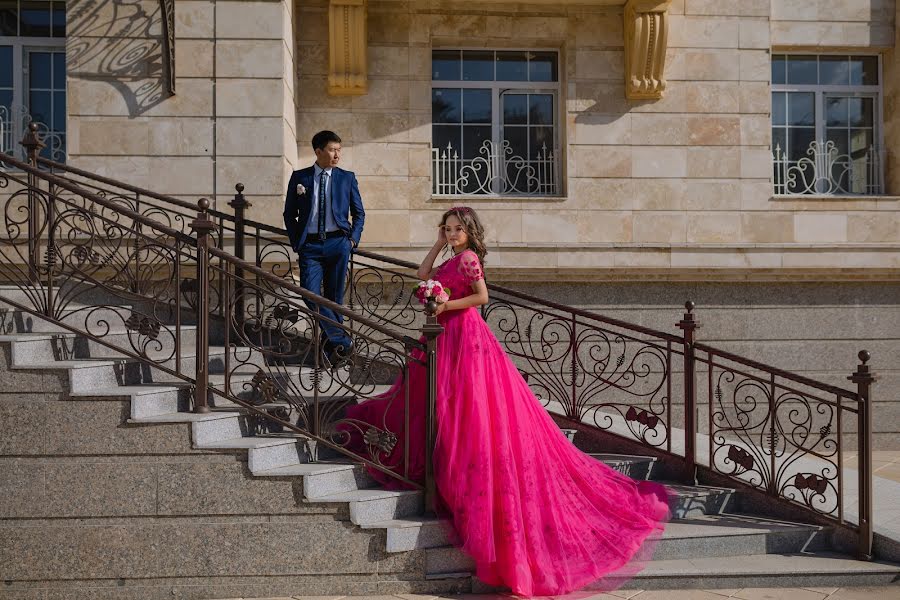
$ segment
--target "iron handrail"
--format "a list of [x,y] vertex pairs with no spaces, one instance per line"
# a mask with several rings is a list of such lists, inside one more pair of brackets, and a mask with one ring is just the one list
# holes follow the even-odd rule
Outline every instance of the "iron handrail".
[[[168,195],[162,194],[103,176],[69,165],[38,156],[37,162],[48,167],[68,172],[109,185],[121,188],[128,191],[171,204],[195,213],[197,209],[196,204]],[[244,220],[245,225],[278,235],[286,235],[286,231],[264,223],[250,220]],[[229,222],[235,222],[235,217],[228,213],[214,209],[208,209],[208,214]]]
[[[859,402],[859,393],[815,380],[757,361],[719,349],[703,343],[698,342],[693,345],[696,350],[700,350],[712,356],[720,357],[755,369],[823,391],[824,391]],[[704,360],[697,358],[703,362],[711,362],[711,359]]]
[[[667,341],[678,343],[683,342],[682,338],[676,335],[630,323],[574,307],[564,305],[492,283],[486,282],[488,289],[535,304],[545,306],[563,312],[641,333]],[[414,270],[418,269],[419,265],[406,261],[360,249],[356,249],[354,253],[359,256]]]
[[[36,168],[25,162],[20,161],[8,155],[0,153],[0,162],[5,162],[26,173],[45,180],[58,187],[79,195],[101,206],[123,215],[136,222],[165,234],[189,245],[195,245],[196,241],[193,237],[116,204],[73,183],[66,179]],[[4,174],[6,178],[28,185],[28,183],[8,174]],[[37,190],[39,194],[44,192]]]

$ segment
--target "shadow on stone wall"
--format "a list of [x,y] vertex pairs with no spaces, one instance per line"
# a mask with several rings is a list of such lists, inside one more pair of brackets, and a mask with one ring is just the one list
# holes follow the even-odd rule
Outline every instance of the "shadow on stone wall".
[[163,15],[160,4],[155,0],[79,0],[70,4],[67,16],[67,72],[70,77],[84,80],[106,82],[122,96],[127,106],[129,116],[138,116],[164,101],[168,96],[165,83],[168,75],[163,56],[164,50]]

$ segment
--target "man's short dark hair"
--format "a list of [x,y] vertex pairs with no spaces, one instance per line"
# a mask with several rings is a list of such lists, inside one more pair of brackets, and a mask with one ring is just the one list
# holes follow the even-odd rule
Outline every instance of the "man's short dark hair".
[[313,149],[325,149],[328,144],[331,142],[341,144],[341,139],[334,131],[324,130],[315,134],[312,139],[312,145]]

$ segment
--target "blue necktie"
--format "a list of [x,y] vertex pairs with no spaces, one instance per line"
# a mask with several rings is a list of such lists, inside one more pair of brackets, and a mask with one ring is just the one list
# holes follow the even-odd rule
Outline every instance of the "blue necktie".
[[321,241],[326,240],[326,233],[325,229],[326,225],[325,211],[326,201],[326,171],[323,170],[320,177],[318,199],[318,236]]

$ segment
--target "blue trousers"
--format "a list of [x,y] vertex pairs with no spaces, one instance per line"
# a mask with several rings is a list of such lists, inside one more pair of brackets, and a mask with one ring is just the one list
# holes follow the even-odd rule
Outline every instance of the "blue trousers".
[[[301,286],[338,304],[343,304],[343,299],[352,244],[348,237],[338,237],[321,240],[311,234],[299,250],[299,261]],[[351,339],[345,330],[324,319],[320,321],[322,339],[327,353],[339,345],[348,350]],[[343,316],[328,308],[306,300],[307,307],[338,323],[343,323]]]

